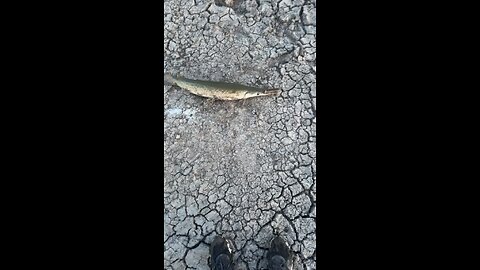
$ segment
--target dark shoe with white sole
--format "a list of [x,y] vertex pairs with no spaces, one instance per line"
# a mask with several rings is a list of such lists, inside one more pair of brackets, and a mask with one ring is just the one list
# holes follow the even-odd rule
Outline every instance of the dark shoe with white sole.
[[268,270],[291,270],[293,265],[290,250],[287,244],[282,238],[278,236],[272,240],[270,248],[267,254],[268,266]]
[[226,239],[220,236],[216,236],[214,240],[210,246],[210,253],[209,264],[211,269],[216,270],[233,270],[233,244],[230,239]]

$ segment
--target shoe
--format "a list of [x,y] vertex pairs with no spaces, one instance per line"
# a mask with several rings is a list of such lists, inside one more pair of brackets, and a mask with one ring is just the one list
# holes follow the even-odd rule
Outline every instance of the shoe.
[[210,253],[209,264],[211,269],[216,270],[233,270],[233,244],[230,239],[226,239],[220,236],[216,236],[214,240],[210,246]]
[[267,254],[268,266],[268,270],[291,270],[293,265],[292,263],[291,254],[288,246],[282,238],[278,236],[272,240],[270,249]]

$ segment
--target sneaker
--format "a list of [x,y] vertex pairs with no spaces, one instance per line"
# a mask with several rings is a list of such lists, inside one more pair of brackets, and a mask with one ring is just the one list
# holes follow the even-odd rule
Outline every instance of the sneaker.
[[220,236],[216,236],[214,240],[210,246],[210,253],[209,264],[212,270],[233,270],[233,244],[230,239],[226,239]]
[[268,266],[268,270],[291,270],[293,265],[292,264],[291,256],[289,248],[285,241],[279,236],[272,240],[270,249],[267,254]]

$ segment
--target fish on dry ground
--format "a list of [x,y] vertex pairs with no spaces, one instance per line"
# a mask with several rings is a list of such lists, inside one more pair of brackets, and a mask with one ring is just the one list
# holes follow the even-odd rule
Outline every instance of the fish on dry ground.
[[178,86],[196,95],[209,98],[221,100],[237,100],[246,99],[254,97],[267,96],[276,96],[280,95],[281,91],[280,89],[265,89],[242,85],[241,84],[221,82],[188,79],[180,76],[175,77],[169,74],[164,74],[164,80],[170,83]]

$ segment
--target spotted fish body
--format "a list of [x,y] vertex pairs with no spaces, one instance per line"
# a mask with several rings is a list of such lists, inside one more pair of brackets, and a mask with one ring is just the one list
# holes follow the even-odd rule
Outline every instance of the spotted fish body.
[[238,100],[263,96],[277,96],[281,93],[279,89],[264,89],[247,86],[239,84],[231,83],[208,81],[188,79],[180,76],[176,77],[166,74],[165,79],[171,83],[176,85],[196,95],[209,98],[223,100]]

